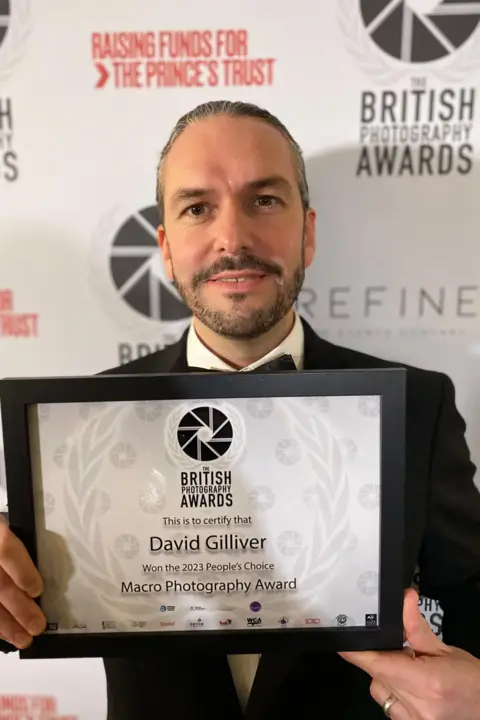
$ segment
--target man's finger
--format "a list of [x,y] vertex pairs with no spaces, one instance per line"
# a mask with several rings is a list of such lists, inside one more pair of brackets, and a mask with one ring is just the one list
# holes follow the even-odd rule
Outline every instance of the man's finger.
[[[416,654],[437,655],[447,654],[449,650],[443,642],[437,638],[426,621],[422,616],[418,607],[418,595],[416,591],[410,588],[405,592],[403,617],[404,629],[404,637]],[[339,653],[341,657],[365,671],[372,677],[387,679],[396,675],[405,677],[407,683],[411,670],[411,666],[407,664],[413,660],[412,656],[408,657],[405,653],[382,651],[362,651],[358,652],[344,652]]]
[[403,621],[406,638],[410,646],[414,649],[415,653],[434,656],[448,654],[448,648],[433,632],[428,623],[420,613],[418,605],[418,595],[412,588],[405,593],[403,617]]
[[0,603],[21,626],[32,636],[38,635],[44,631],[46,626],[46,618],[37,604],[33,599],[28,596],[14,584],[10,577],[0,567]]
[[403,651],[356,651],[354,652],[340,652],[339,655],[349,662],[355,665],[366,672],[372,677],[380,677],[384,678],[394,676],[404,670],[410,670],[413,658]]
[[19,624],[10,614],[7,610],[0,605],[0,635],[9,643],[13,645],[18,649],[25,649],[30,645],[33,639]]
[[16,585],[32,597],[37,597],[43,592],[43,585],[41,577],[22,542],[12,533],[5,522],[0,522],[0,566],[10,577],[15,585]]
[[[393,695],[395,697],[394,693],[377,680],[372,681],[370,691],[373,698],[382,709],[388,699]],[[412,720],[412,716],[406,707],[402,704],[401,700],[397,698],[395,703],[390,708],[388,717],[392,718],[392,720]]]

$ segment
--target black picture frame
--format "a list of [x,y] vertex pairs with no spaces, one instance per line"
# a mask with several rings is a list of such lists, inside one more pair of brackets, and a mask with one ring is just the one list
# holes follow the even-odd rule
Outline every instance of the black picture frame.
[[0,381],[0,388],[8,501],[8,522],[13,531],[22,541],[36,564],[37,551],[28,411],[30,405],[80,402],[212,399],[244,397],[255,398],[272,397],[381,396],[380,424],[381,432],[380,456],[381,479],[380,508],[381,533],[379,606],[380,624],[375,627],[315,627],[284,629],[206,630],[157,632],[44,634],[35,638],[29,649],[19,651],[20,658],[97,657],[123,657],[164,652],[199,652],[246,653],[302,651],[320,651],[331,652],[376,649],[401,649],[403,645],[402,613],[404,592],[403,573],[405,494],[405,433],[406,371],[401,368],[388,369],[334,370],[256,373],[200,373],[149,375],[114,375],[26,378],[7,378]]

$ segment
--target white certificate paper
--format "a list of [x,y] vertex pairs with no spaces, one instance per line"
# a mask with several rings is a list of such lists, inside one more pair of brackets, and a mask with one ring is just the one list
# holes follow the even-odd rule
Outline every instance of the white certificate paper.
[[91,403],[55,403],[31,407],[34,439],[32,448],[38,563],[46,588],[41,603],[48,618],[48,633],[168,632],[181,631],[309,628],[320,627],[379,626],[380,494],[380,396],[336,396],[326,397]]

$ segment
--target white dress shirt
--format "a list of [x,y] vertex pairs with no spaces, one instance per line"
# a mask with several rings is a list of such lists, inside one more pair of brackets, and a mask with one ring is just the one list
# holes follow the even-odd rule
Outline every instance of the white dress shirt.
[[[249,697],[261,655],[243,655],[228,656],[229,663],[236,689],[241,705],[245,708]],[[304,339],[304,333],[300,317],[296,314],[293,328],[287,337],[275,348],[263,357],[242,370],[247,371],[252,370],[256,367],[285,353],[291,355],[298,370],[303,369]],[[187,364],[194,367],[217,370],[229,371],[236,370],[219,358],[200,341],[192,322],[187,339]]]

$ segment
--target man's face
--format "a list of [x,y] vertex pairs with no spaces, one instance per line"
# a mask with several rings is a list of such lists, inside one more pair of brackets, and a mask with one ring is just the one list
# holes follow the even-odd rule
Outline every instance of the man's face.
[[164,176],[164,225],[159,228],[159,241],[167,273],[174,282],[180,295],[198,319],[215,333],[234,338],[254,338],[266,332],[278,323],[291,308],[303,284],[304,272],[314,259],[315,215],[312,209],[305,213],[302,207],[293,156],[288,142],[279,131],[260,120],[217,116],[192,124],[175,141],[167,158]]

